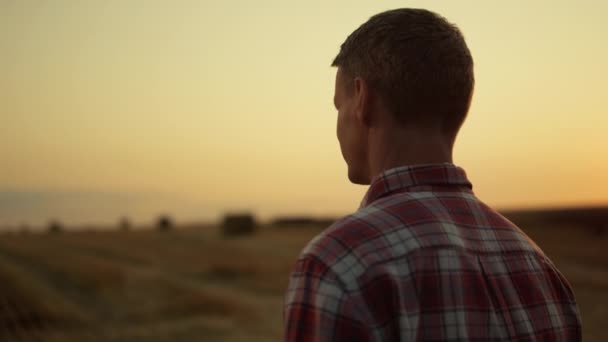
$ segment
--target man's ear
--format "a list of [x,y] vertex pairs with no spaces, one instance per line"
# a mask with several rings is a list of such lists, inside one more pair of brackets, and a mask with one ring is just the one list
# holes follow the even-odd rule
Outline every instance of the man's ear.
[[355,115],[360,122],[366,126],[369,126],[371,123],[371,110],[370,91],[368,82],[360,77],[356,77],[354,80],[354,106]]

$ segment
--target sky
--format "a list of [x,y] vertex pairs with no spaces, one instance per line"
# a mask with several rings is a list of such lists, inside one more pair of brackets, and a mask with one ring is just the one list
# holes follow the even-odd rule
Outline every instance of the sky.
[[477,196],[497,208],[597,205],[608,204],[608,147],[607,130],[608,28],[606,1],[291,1],[83,0],[0,0],[0,225],[43,225],[53,218],[72,225],[116,223],[124,215],[137,222],[149,222],[162,213],[172,214],[178,222],[215,219],[229,211],[250,211],[262,218],[291,214],[342,215],[356,210],[367,187],[350,184],[335,134],[337,113],[332,104],[335,70],[330,65],[345,37],[375,13],[399,7],[426,8],[441,14],[461,28],[475,61],[476,87],[471,109],[455,145],[454,163],[466,169]]

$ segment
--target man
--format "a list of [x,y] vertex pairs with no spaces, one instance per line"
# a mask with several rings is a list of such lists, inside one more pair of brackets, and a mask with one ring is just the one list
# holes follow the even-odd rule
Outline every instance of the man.
[[580,317],[570,285],[544,253],[516,226],[476,198],[464,170],[452,164],[452,150],[457,133],[469,109],[474,82],[472,57],[459,30],[437,14],[421,9],[398,9],[377,14],[352,33],[342,45],[332,65],[337,67],[334,102],[338,111],[337,134],[351,183],[370,185],[358,211],[338,221],[310,242],[297,261],[291,276],[284,309],[286,341],[407,341],[448,340],[507,341],[516,340],[577,341],[581,339]]

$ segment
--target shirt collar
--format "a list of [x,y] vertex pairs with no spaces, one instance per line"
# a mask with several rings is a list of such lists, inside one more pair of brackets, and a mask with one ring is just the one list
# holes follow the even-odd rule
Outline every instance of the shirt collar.
[[457,191],[472,192],[472,185],[468,179],[463,169],[450,163],[445,163],[441,164],[426,164],[402,166],[386,170],[372,179],[371,184],[362,200],[360,208],[366,207],[374,201],[391,193],[413,191]]

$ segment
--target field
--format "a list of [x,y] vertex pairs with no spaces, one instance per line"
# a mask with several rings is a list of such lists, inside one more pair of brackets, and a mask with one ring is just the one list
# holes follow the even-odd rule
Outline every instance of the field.
[[[165,232],[150,230],[47,233],[7,234],[0,236],[0,341],[278,341],[281,335],[283,293],[291,266],[304,244],[324,227],[281,228],[263,225],[253,237],[222,238],[217,227],[175,229]],[[601,341],[608,339],[604,321],[608,315],[608,237],[585,227],[572,225],[544,226],[536,224],[524,228],[553,259],[574,286],[584,320],[584,340]]]

